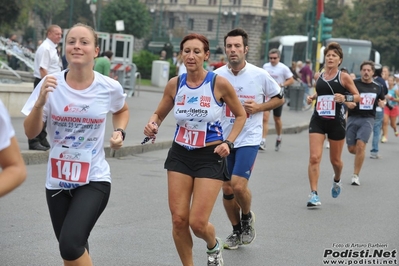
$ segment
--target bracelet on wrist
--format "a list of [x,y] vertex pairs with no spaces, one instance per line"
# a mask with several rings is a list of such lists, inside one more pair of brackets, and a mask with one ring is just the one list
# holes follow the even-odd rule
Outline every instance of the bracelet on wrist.
[[345,102],[354,102],[354,96],[350,94],[349,95],[345,95]]
[[122,128],[118,128],[113,131],[117,131],[121,133],[122,139],[124,142],[126,135],[126,133]]

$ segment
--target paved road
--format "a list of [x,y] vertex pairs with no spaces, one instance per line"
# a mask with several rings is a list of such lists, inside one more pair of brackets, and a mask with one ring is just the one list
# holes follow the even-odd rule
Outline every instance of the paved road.
[[[354,157],[344,150],[343,190],[339,198],[333,199],[330,195],[332,170],[326,149],[322,160],[319,193],[322,204],[320,208],[310,210],[305,207],[309,190],[307,175],[308,149],[308,135],[305,131],[298,134],[285,135],[280,152],[268,149],[259,153],[250,184],[253,196],[253,210],[256,215],[257,238],[251,245],[242,247],[234,251],[224,250],[225,265],[234,266],[252,265],[259,266],[269,265],[278,266],[323,266],[323,253],[330,250],[336,255],[346,251],[345,245],[349,245],[348,250],[361,251],[369,255],[376,250],[383,250],[392,261],[391,265],[397,265],[397,254],[390,253],[399,249],[399,204],[398,195],[399,179],[396,164],[399,145],[399,139],[391,137],[390,142],[379,146],[384,159],[372,160],[367,157],[360,177],[361,187],[356,187],[349,185]],[[175,266],[180,264],[171,235],[171,221],[167,203],[166,174],[162,166],[168,150],[164,149],[117,158],[107,158],[112,170],[113,186],[109,204],[92,232],[90,239],[91,253],[95,266]],[[27,181],[15,191],[0,200],[0,266],[47,266],[62,265],[58,252],[58,246],[53,234],[45,200],[44,187],[45,164],[27,165],[29,175]],[[218,236],[225,238],[231,229],[224,211],[220,194],[210,221],[216,226]],[[195,265],[206,265],[205,243],[195,238],[194,243]],[[377,243],[380,247],[368,247]],[[379,265],[372,262],[366,265]]]

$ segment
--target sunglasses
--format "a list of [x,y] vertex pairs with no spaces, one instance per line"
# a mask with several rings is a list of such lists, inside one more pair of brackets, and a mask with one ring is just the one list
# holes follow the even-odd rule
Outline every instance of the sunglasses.
[[269,57],[269,59],[275,60],[279,57]]

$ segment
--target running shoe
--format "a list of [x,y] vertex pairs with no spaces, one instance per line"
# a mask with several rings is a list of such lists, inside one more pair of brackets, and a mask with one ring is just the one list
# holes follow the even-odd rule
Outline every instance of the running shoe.
[[216,238],[217,243],[217,247],[211,251],[209,249],[207,252],[208,260],[207,265],[210,266],[223,266],[224,264],[224,262],[222,256],[223,244],[219,237]]
[[265,141],[262,140],[259,147],[259,150],[266,150],[266,145]]
[[395,133],[395,137],[398,137],[399,136],[399,132],[397,131],[395,131],[394,135]]
[[325,147],[326,149],[330,149],[330,145],[329,141],[326,141]]
[[312,191],[310,195],[309,196],[309,201],[307,203],[307,207],[311,207],[320,206],[321,204],[319,197],[316,193],[317,192]]
[[381,139],[381,143],[386,143],[388,141],[386,137],[384,135]]
[[358,175],[354,174],[351,176],[351,185],[360,186],[360,183]]
[[333,184],[331,189],[331,193],[333,198],[337,198],[339,195],[341,191],[342,186],[341,179],[339,182],[335,182],[333,178]]
[[370,153],[370,158],[373,159],[378,159],[381,157],[377,154],[379,153],[373,152]]
[[237,249],[242,243],[242,236],[239,231],[233,231],[226,239],[224,243],[224,248],[228,249],[233,250]]
[[275,147],[275,151],[279,151],[279,148],[280,150],[282,140],[280,139],[281,140],[277,139],[276,142]]
[[255,221],[255,215],[253,211],[250,211],[251,214],[251,218],[247,220],[243,220],[241,221],[242,231],[241,238],[242,244],[246,245],[251,243],[256,237],[256,232],[254,227]]

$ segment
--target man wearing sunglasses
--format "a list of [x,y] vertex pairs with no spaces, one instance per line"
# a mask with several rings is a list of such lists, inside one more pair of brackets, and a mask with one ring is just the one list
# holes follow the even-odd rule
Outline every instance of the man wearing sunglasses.
[[[275,80],[279,84],[282,89],[294,83],[293,75],[289,68],[284,64],[280,62],[280,51],[277,49],[271,49],[269,52],[269,62],[264,64],[263,67]],[[274,109],[273,110],[273,115],[277,137],[275,147],[275,151],[279,151],[281,146],[282,136],[282,122],[281,118],[283,107],[283,105]],[[268,123],[270,111],[265,111],[263,117],[263,133],[262,140],[260,144],[260,149],[265,150],[266,148],[266,138],[268,131]],[[265,102],[271,99],[266,98]]]

